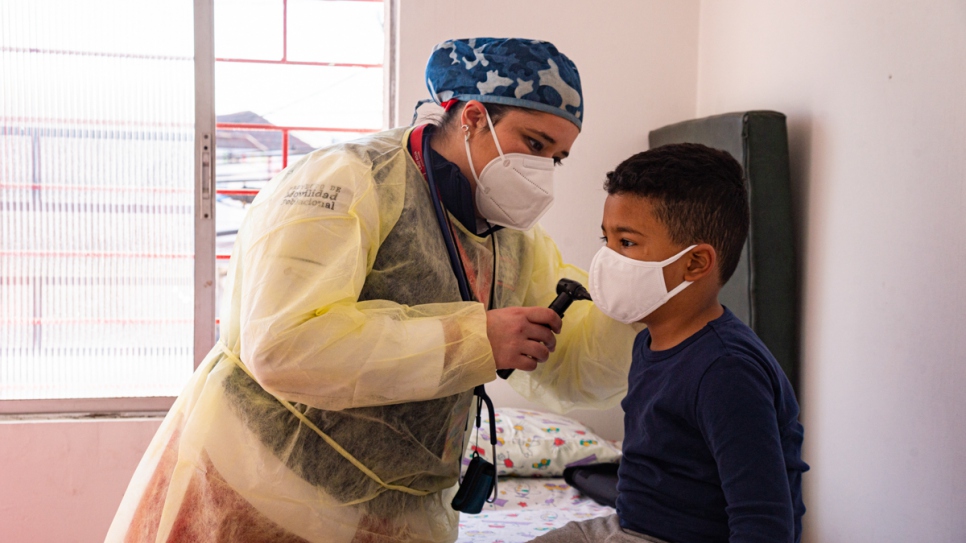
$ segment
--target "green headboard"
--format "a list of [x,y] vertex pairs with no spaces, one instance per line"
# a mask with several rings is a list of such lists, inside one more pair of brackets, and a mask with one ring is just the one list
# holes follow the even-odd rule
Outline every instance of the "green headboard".
[[779,362],[797,391],[799,356],[798,333],[798,293],[792,212],[786,120],[783,114],[771,111],[747,111],[713,116],[669,125],[649,133],[650,148],[672,143],[699,143],[728,152],[742,164],[750,198],[751,228],[738,268],[721,292],[721,301],[756,332]]

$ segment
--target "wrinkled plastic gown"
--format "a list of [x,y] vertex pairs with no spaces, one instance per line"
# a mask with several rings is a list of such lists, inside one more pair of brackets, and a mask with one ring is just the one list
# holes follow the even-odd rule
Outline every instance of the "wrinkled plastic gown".
[[[459,515],[448,506],[455,491],[473,387],[494,378],[494,363],[487,337],[484,305],[462,301],[435,218],[427,186],[404,146],[406,130],[395,130],[312,153],[278,175],[256,198],[239,232],[230,265],[227,303],[222,309],[221,341],[201,364],[166,417],[134,475],[108,534],[107,541],[297,541],[340,542],[455,541]],[[624,395],[634,329],[609,320],[587,302],[577,302],[570,311],[554,357],[534,373],[516,372],[510,384],[528,396],[560,410],[579,405],[611,406]],[[563,264],[554,244],[538,227],[526,233],[503,229],[496,234],[497,259],[494,307],[549,304],[560,276],[586,281],[584,272]],[[484,300],[490,291],[494,256],[490,240],[471,235],[454,220],[472,289]],[[382,480],[381,484],[351,463],[305,422],[310,422]],[[386,485],[402,485],[415,493],[386,489]]]

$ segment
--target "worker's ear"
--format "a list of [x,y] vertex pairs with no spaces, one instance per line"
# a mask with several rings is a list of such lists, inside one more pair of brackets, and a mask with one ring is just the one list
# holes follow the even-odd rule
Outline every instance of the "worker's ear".
[[480,102],[476,100],[470,100],[465,105],[461,113],[461,125],[465,125],[469,127],[471,134],[479,132],[488,129],[488,124],[486,118],[486,110],[484,105]]

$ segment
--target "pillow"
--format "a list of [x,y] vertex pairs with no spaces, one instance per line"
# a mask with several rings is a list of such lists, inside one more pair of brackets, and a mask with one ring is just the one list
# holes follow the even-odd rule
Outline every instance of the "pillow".
[[512,408],[501,408],[496,410],[497,454],[496,462],[493,462],[492,446],[489,442],[489,415],[484,408],[478,441],[474,426],[463,460],[464,465],[468,464],[475,450],[486,460],[495,463],[498,476],[549,477],[560,477],[566,467],[605,462],[618,462],[621,455],[620,447],[596,435],[585,425],[563,416],[536,411]]

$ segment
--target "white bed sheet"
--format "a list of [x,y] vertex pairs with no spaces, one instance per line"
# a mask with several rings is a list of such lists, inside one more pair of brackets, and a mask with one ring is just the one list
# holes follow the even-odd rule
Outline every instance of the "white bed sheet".
[[583,496],[561,478],[509,478],[500,478],[498,499],[492,504],[486,504],[480,514],[474,515],[460,514],[460,524],[459,543],[523,543],[571,521],[578,521],[612,514],[616,512],[613,508],[599,505],[589,498]]

